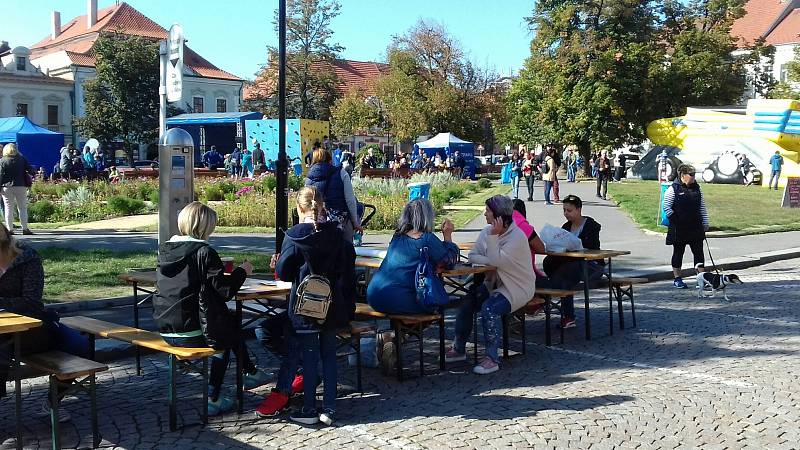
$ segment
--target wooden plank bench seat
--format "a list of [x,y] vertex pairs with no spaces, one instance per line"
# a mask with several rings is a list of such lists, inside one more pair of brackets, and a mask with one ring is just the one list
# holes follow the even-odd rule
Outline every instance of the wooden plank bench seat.
[[52,448],[61,448],[59,424],[59,407],[63,396],[79,391],[88,393],[90,400],[90,413],[93,438],[92,443],[94,449],[100,445],[100,437],[98,429],[96,398],[96,373],[108,370],[108,366],[100,363],[63,352],[54,350],[25,356],[21,360],[28,367],[49,375],[49,401],[51,406]]
[[[624,321],[623,307],[622,304],[625,297],[626,297],[630,300],[632,323],[634,328],[636,328],[636,320],[634,298],[634,291],[633,287],[636,285],[645,284],[649,282],[648,278],[634,277],[612,277],[612,289],[617,302],[618,309],[619,325],[621,330],[625,328]],[[611,329],[613,329],[613,315],[610,311],[611,325]],[[610,309],[613,305],[609,305]]]
[[396,371],[399,382],[404,380],[403,370],[402,337],[406,335],[416,337],[419,344],[419,354],[420,376],[424,376],[424,329],[435,322],[439,324],[439,369],[444,370],[445,337],[444,336],[444,315],[436,313],[410,314],[387,314],[374,310],[370,305],[362,303],[356,303],[356,317],[375,320],[380,319],[388,319],[394,332],[394,343],[397,360],[396,365]]
[[208,357],[218,352],[212,348],[207,347],[197,348],[180,347],[169,345],[158,333],[87,317],[77,316],[60,318],[60,323],[90,336],[91,351],[94,355],[94,340],[96,336],[104,338],[117,340],[168,354],[169,365],[168,393],[170,430],[174,432],[177,428],[177,389],[176,382],[178,361],[186,361],[201,360],[203,366],[198,370],[193,365],[183,364],[185,368],[200,373],[203,379],[202,392],[202,422],[204,426],[207,422],[208,412],[207,398],[208,394]]

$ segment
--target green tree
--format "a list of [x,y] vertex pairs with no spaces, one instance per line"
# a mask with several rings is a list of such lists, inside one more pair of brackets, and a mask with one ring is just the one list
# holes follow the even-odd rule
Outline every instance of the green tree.
[[354,90],[343,97],[337,99],[331,111],[330,121],[333,134],[337,136],[345,136],[368,132],[380,122],[379,113],[366,99],[362,92]]
[[75,125],[83,136],[95,138],[106,145],[117,139],[121,140],[131,166],[133,161],[133,150],[141,143],[149,143],[156,139],[158,131],[158,114],[159,102],[158,97],[159,77],[158,42],[146,38],[118,33],[102,33],[92,48],[96,58],[96,78],[84,84],[86,116],[74,120]]
[[[332,42],[333,34],[331,27],[331,21],[340,14],[341,7],[337,0],[287,0],[287,27],[286,105],[288,116],[313,119],[327,120],[330,116],[330,110],[339,94],[337,88],[339,81],[332,65],[339,52],[343,50],[342,46]],[[273,117],[277,116],[278,48],[269,47],[269,62],[259,71],[253,84],[255,94],[245,104],[248,109],[256,110]],[[278,20],[276,11],[274,26],[277,34]]]
[[392,133],[400,139],[412,139],[423,133],[452,132],[464,138],[481,141],[484,136],[483,126],[488,112],[487,93],[493,75],[467,59],[459,43],[440,23],[421,20],[404,34],[394,37],[388,51],[390,72],[378,79],[378,96],[387,108]]
[[800,45],[794,48],[794,59],[787,63],[787,79],[776,84],[776,85],[769,95],[770,98],[780,98],[800,100]]

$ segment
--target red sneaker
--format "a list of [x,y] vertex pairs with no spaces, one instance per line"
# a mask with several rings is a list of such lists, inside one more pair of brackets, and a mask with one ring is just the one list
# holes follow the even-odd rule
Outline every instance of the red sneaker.
[[302,374],[296,375],[292,383],[291,390],[292,395],[298,395],[304,393],[304,378]]
[[289,400],[288,395],[277,391],[272,391],[258,407],[256,410],[256,417],[273,417],[277,415],[287,407]]

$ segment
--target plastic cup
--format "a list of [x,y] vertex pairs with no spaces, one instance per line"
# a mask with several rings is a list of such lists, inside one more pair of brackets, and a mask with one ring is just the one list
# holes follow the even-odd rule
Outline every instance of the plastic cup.
[[224,268],[224,272],[229,274],[233,272],[234,266],[234,258],[232,257],[222,257],[221,259],[223,263]]

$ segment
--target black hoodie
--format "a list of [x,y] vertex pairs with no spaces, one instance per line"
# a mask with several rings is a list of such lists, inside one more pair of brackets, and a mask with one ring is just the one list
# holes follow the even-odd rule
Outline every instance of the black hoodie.
[[172,240],[160,245],[158,254],[157,291],[153,299],[154,319],[161,333],[183,333],[202,330],[208,345],[216,349],[226,349],[238,344],[239,328],[234,313],[227,308],[226,302],[232,298],[247,278],[243,268],[236,268],[231,275],[225,275],[223,263],[215,250],[206,242],[190,240]]
[[276,272],[282,280],[292,282],[289,313],[294,329],[298,331],[319,330],[319,326],[315,321],[293,314],[297,286],[310,272],[306,262],[306,257],[313,267],[316,274],[325,276],[332,284],[332,303],[323,327],[328,328],[339,328],[345,326],[353,319],[355,310],[355,279],[354,275],[355,253],[352,244],[344,240],[342,233],[335,222],[319,223],[319,228],[316,232],[313,224],[303,223],[294,226],[287,231],[276,267]]
[[47,319],[57,321],[58,316],[53,312],[48,312],[45,308],[42,300],[44,283],[44,272],[41,258],[33,248],[21,241],[17,241],[17,246],[21,251],[4,273],[0,277],[0,308],[15,313],[39,319]]

